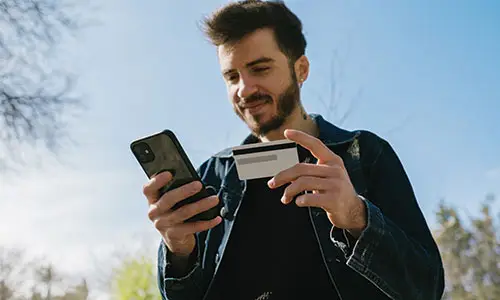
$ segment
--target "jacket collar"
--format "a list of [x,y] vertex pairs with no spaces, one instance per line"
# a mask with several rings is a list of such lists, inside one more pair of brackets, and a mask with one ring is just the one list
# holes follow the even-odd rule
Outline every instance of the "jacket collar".
[[[360,134],[358,131],[348,131],[344,129],[338,127],[327,121],[319,114],[310,114],[310,116],[317,125],[319,129],[319,139],[327,145],[331,145],[340,144],[351,141]],[[259,143],[260,141],[255,135],[249,134],[243,141],[240,145]],[[214,155],[215,157],[224,158],[228,158],[232,156],[232,148],[227,148]]]

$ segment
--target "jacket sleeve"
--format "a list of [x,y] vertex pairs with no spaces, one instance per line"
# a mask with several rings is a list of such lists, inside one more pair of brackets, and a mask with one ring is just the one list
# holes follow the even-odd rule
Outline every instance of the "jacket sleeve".
[[[203,258],[204,248],[207,232],[200,232],[195,235],[196,239],[196,247],[194,251],[195,256],[192,258],[188,273],[181,277],[175,276],[171,271],[171,262],[169,258],[170,251],[162,239],[159,246],[157,261],[157,281],[161,296],[163,300],[201,300],[205,292],[205,275],[201,263]],[[197,171],[200,175],[201,179],[205,184],[216,185],[216,180],[212,173],[214,169],[214,164],[213,160],[208,160],[201,165]]]
[[367,209],[367,226],[357,240],[349,236],[347,249],[342,249],[348,258],[347,265],[371,282],[381,290],[391,299],[440,300],[444,289],[444,273],[440,253],[418,204],[411,185],[402,165],[394,150],[385,140],[378,138],[379,147],[374,156],[373,164],[366,175],[368,190],[366,198],[362,197]]
[[[199,300],[203,298],[204,292],[202,288],[203,274],[200,264],[200,252],[197,246],[195,250],[196,256],[193,260],[187,274],[182,277],[173,276],[170,271],[169,251],[168,248],[162,240],[159,247],[158,252],[157,275],[158,285],[162,299],[165,300]],[[197,245],[201,236],[197,235]]]

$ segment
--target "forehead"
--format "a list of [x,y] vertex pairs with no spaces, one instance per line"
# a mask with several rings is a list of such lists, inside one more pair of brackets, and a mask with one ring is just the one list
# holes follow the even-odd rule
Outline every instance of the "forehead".
[[246,36],[235,44],[229,45],[220,45],[217,50],[219,61],[222,70],[237,69],[244,67],[248,63],[263,57],[271,58],[278,63],[282,61],[286,62],[286,57],[280,50],[277,44],[272,29],[260,29]]

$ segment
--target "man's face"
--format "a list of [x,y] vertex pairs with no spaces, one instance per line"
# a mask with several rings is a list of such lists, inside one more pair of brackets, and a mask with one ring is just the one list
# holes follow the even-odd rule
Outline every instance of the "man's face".
[[261,29],[250,34],[234,45],[223,45],[218,48],[219,60],[230,100],[236,113],[249,127],[256,134],[263,135],[272,130],[279,128],[300,102],[300,94],[294,70],[287,58],[280,50],[275,40],[272,29]]

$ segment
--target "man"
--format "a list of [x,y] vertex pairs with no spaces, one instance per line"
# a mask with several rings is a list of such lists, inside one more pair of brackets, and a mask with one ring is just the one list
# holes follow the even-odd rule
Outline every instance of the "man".
[[[397,155],[385,140],[367,131],[350,132],[334,126],[320,116],[306,113],[300,98],[300,88],[308,77],[309,63],[305,53],[306,44],[300,20],[281,2],[246,1],[227,4],[205,21],[207,35],[215,46],[230,100],[236,113],[252,131],[242,144],[288,139],[298,143],[301,163],[270,178],[240,181],[229,148],[211,157],[198,170],[203,182],[215,188],[218,194],[173,211],[169,208],[201,189],[199,181],[166,193],[158,200],[158,190],[173,178],[169,172],[159,174],[143,188],[150,207],[148,216],[162,237],[158,255],[158,282],[162,298],[172,300],[231,299],[426,299],[440,299],[444,288],[442,263],[439,252],[416,200],[411,186]],[[182,221],[217,205],[222,201],[222,215],[211,220],[192,223]]]

